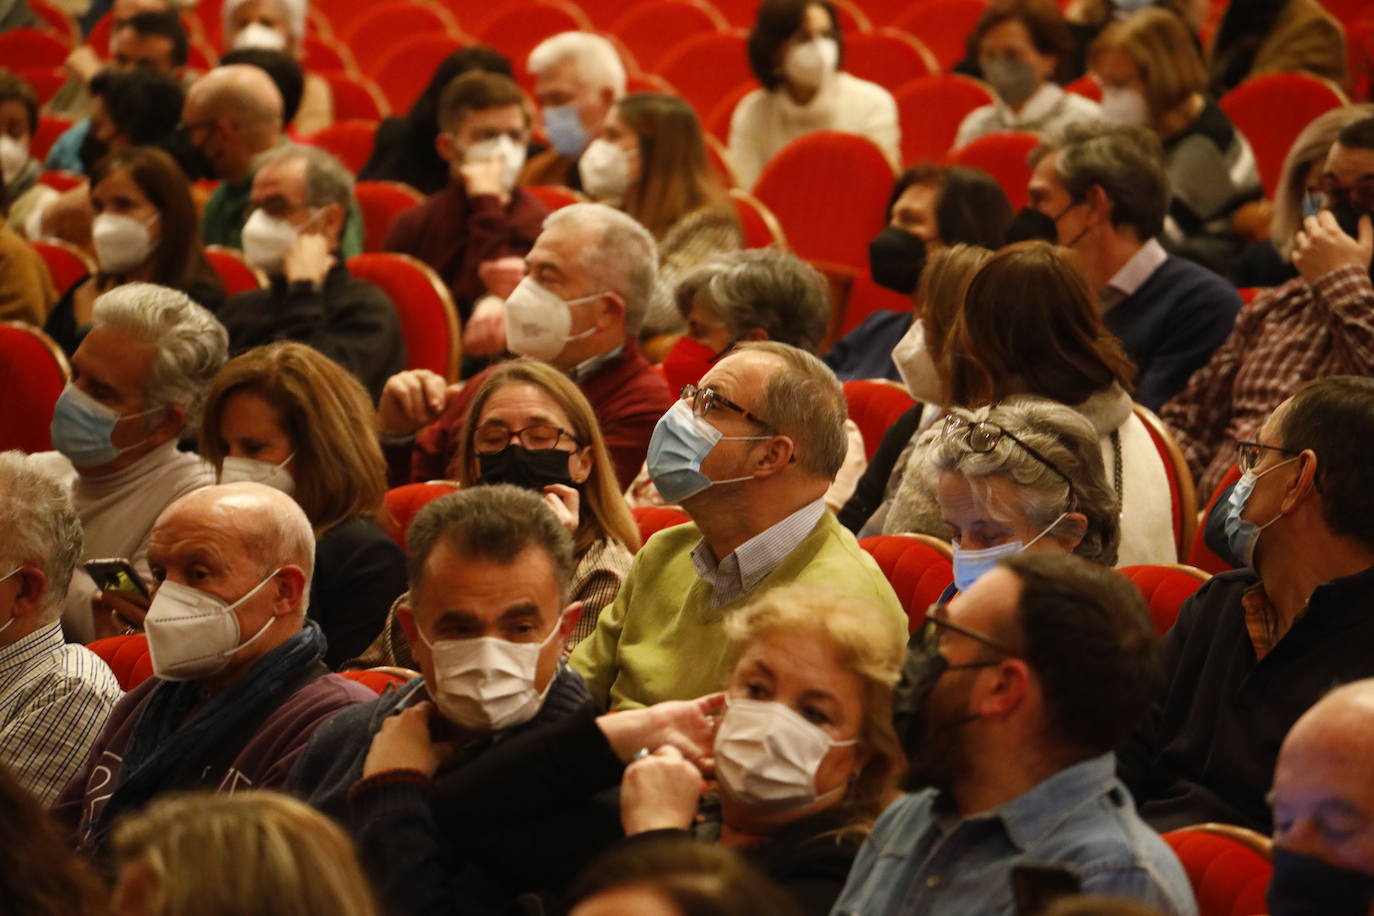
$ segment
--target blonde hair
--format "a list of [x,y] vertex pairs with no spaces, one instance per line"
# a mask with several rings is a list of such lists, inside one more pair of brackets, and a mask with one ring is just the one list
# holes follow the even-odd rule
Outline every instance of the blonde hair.
[[339,826],[304,803],[278,793],[252,790],[230,794],[178,793],[154,801],[143,811],[123,818],[115,826],[113,848],[121,866],[136,862],[146,866],[153,879],[149,916],[238,916],[243,913],[270,912],[278,916],[378,916],[373,894],[361,871],[353,844]]
[[1137,68],[1145,87],[1144,93],[1155,130],[1166,137],[1170,132],[1163,129],[1162,123],[1178,106],[1207,88],[1207,71],[1191,35],[1182,20],[1172,12],[1157,7],[1137,12],[1105,29],[1089,48],[1088,58],[1090,67],[1103,52],[1114,49],[1122,52]]
[[221,415],[230,395],[247,392],[261,397],[278,412],[283,430],[295,448],[295,499],[309,519],[317,538],[338,524],[354,516],[378,516],[386,489],[386,466],[373,427],[373,405],[362,385],[343,367],[307,345],[295,342],[281,342],[253,349],[229,361],[214,378],[205,405],[199,443],[200,454],[220,473],[228,449],[219,432]]
[[530,384],[544,392],[567,417],[579,448],[591,448],[592,468],[584,487],[583,516],[574,537],[574,554],[580,558],[594,542],[608,538],[618,541],[631,552],[637,551],[641,543],[638,527],[622,494],[594,412],[582,391],[566,376],[549,364],[527,358],[519,358],[498,365],[483,381],[471,402],[449,472],[467,487],[477,480],[477,458],[473,439],[487,401],[501,388],[517,384]]
[[859,677],[862,683],[863,713],[857,748],[871,755],[856,779],[849,784],[840,805],[847,815],[845,824],[835,835],[838,841],[863,836],[892,797],[905,760],[891,721],[892,691],[899,678],[907,637],[906,628],[874,604],[837,591],[811,586],[793,585],[771,589],[726,620],[727,654],[733,668],[748,645],[776,633],[809,633],[829,644],[845,670]]

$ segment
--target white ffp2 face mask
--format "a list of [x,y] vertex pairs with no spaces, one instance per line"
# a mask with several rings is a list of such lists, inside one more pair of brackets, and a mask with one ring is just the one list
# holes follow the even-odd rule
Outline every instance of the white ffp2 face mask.
[[287,45],[287,38],[283,33],[271,27],[261,23],[250,23],[238,32],[233,41],[233,50],[258,49],[273,51],[284,51]]
[[1100,117],[1103,123],[1118,126],[1148,126],[1150,122],[1149,106],[1143,94],[1135,89],[1104,87],[1101,105]]
[[289,496],[294,494],[294,478],[285,466],[295,457],[294,451],[279,463],[238,456],[226,456],[223,460],[218,480],[220,484],[240,482],[256,482],[272,488]]
[[819,37],[797,44],[786,54],[783,64],[784,75],[791,81],[799,86],[810,89],[815,89],[819,87],[836,72],[839,58],[839,47],[835,39],[826,37]]
[[194,680],[211,675],[223,669],[234,654],[262,636],[277,618],[272,617],[252,636],[242,642],[238,618],[232,611],[249,599],[275,578],[278,568],[232,604],[212,595],[170,580],[163,581],[154,596],[144,622],[154,675],[164,680]]
[[0,171],[7,185],[12,182],[29,160],[29,146],[6,134],[0,134]]
[[[298,227],[284,219],[270,216],[264,210],[256,209],[243,226],[241,237],[245,258],[254,268],[269,273],[279,272],[289,251],[298,239],[303,229],[309,224],[310,220]],[[310,216],[312,221],[319,210]]]
[[465,728],[478,731],[494,731],[524,724],[537,714],[553,682],[553,676],[541,692],[534,687],[541,651],[562,631],[562,615],[540,643],[517,643],[497,637],[429,640],[417,624],[417,631],[423,643],[430,649],[436,686],[434,701],[446,719]]
[[935,366],[934,360],[926,345],[924,322],[917,318],[892,351],[892,360],[908,391],[917,401],[944,407],[943,386]]
[[[856,745],[858,740],[835,741],[821,729],[782,702],[731,698],[717,731],[714,746],[716,772],[725,791],[736,800],[751,807],[790,809],[805,807],[821,799],[814,782],[820,765],[831,748]],[[825,795],[845,791],[843,784]]]
[[501,183],[504,190],[509,193],[515,186],[526,159],[526,148],[507,135],[502,135],[477,142],[468,147],[464,155],[464,163],[483,162],[493,160],[499,161],[501,166]]
[[147,223],[126,215],[107,213],[102,213],[92,222],[92,241],[101,271],[107,274],[121,274],[140,266],[151,256],[157,244]]
[[599,293],[565,301],[530,277],[526,276],[506,300],[505,309],[507,344],[511,352],[547,362],[558,356],[569,341],[589,336],[596,331],[595,325],[576,335],[570,335],[572,320],[570,306],[594,300],[605,294]]
[[618,145],[607,140],[598,138],[589,145],[578,161],[578,169],[584,191],[595,200],[619,201],[624,198],[630,183],[630,166],[628,153]]

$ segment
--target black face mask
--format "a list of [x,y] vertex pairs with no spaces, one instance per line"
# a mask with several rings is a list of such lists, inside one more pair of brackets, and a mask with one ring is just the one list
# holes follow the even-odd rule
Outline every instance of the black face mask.
[[954,742],[942,735],[949,730],[956,729],[978,719],[977,715],[971,714],[945,721],[932,721],[930,714],[930,698],[937,683],[947,671],[985,666],[980,663],[964,666],[951,666],[946,658],[938,652],[922,650],[913,637],[904,660],[898,685],[894,689],[892,703],[892,721],[898,738],[909,761],[909,766],[901,787],[903,791],[915,791],[933,785],[943,788],[951,769],[959,767]]
[[1374,876],[1288,851],[1276,846],[1273,850],[1273,874],[1267,895],[1267,907],[1270,916],[1366,916],[1374,899]]
[[873,278],[879,285],[904,295],[910,295],[915,292],[925,265],[927,253],[924,241],[911,233],[888,225],[870,242],[869,249],[870,270]]
[[1059,237],[1057,223],[1053,218],[1032,206],[1025,206],[1017,213],[1006,231],[1006,240],[1008,244],[1039,239],[1058,245]]
[[190,182],[216,178],[213,164],[203,150],[192,143],[189,136],[189,131],[182,127],[175,132],[162,144],[164,148],[177,162]]
[[1358,207],[1352,200],[1343,200],[1329,208],[1330,212],[1343,232],[1353,238],[1359,238],[1359,224],[1362,217],[1369,216],[1374,220],[1374,212]]
[[529,450],[519,444],[510,444],[502,451],[491,453],[479,453],[479,484],[510,484],[538,492],[543,492],[544,488],[552,484],[560,484],[580,490],[582,486],[571,481],[569,469],[569,452],[556,449]]

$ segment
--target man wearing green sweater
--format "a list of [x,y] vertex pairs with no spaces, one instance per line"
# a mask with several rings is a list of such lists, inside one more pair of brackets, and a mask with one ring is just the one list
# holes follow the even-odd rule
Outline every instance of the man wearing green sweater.
[[838,588],[870,601],[904,622],[905,612],[879,567],[825,508],[822,498],[846,456],[845,401],[839,381],[817,358],[797,348],[773,342],[739,344],[671,408],[658,423],[649,446],[648,469],[665,500],[679,503],[694,521],[658,533],[641,549],[614,603],[600,613],[596,630],[573,653],[570,664],[582,675],[593,696],[612,709],[636,708],[667,700],[692,698],[722,689],[727,674],[722,627],[731,612],[768,588],[800,582]]

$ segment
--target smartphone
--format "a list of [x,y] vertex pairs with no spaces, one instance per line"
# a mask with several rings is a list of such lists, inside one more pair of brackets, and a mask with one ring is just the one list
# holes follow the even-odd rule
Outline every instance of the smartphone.
[[145,599],[150,599],[149,589],[129,561],[123,558],[107,558],[87,561],[82,565],[101,591],[110,591],[140,596]]
[[1081,879],[1067,867],[1047,864],[1022,864],[1013,867],[1011,877],[1014,899],[1018,916],[1039,916],[1054,902],[1060,898],[1078,894],[1081,890]]

